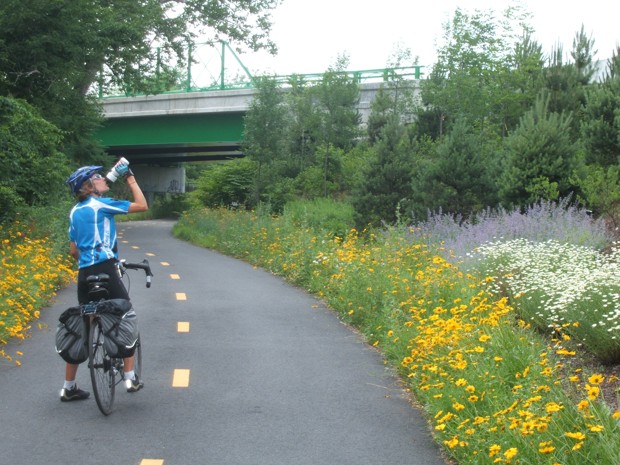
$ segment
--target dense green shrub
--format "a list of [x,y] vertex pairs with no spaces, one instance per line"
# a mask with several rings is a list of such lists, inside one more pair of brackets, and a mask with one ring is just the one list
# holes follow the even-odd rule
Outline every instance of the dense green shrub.
[[326,198],[318,198],[310,201],[302,200],[298,200],[287,203],[284,209],[284,217],[292,222],[299,227],[307,227],[312,229],[317,232],[326,232],[341,237],[345,237],[354,225],[354,209],[350,204]]

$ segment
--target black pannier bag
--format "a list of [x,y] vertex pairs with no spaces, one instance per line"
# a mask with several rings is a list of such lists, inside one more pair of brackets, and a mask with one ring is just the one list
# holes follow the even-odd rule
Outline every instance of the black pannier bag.
[[131,302],[125,299],[108,299],[97,304],[97,311],[101,324],[104,337],[104,347],[108,355],[115,358],[123,358],[132,356],[134,354],[139,335],[137,320],[137,316],[132,307]]
[[82,317],[80,307],[71,307],[66,310],[60,315],[56,333],[55,348],[58,354],[67,362],[73,364],[79,364],[88,359],[88,326]]

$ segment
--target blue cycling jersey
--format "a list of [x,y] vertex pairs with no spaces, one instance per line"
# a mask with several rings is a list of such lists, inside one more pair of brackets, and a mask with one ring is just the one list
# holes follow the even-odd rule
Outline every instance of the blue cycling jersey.
[[131,202],[126,200],[117,200],[110,198],[91,197],[86,200],[75,205],[70,212],[69,239],[75,243],[80,253],[78,268],[84,268],[114,258],[118,259],[117,248],[117,237],[114,216],[118,214],[127,214]]

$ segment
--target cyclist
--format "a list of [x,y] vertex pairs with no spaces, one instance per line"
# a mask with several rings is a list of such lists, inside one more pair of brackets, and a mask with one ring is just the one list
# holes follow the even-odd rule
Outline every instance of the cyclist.
[[[118,298],[129,299],[129,295],[116,269],[118,259],[115,215],[147,211],[148,207],[146,199],[127,163],[122,160],[117,163],[113,169],[119,177],[124,177],[134,200],[117,200],[103,196],[109,189],[106,178],[101,174],[102,166],[82,166],[70,175],[66,183],[79,201],[71,210],[69,220],[70,253],[78,263],[77,297],[80,304],[89,303],[87,276],[104,273],[110,276],[110,281],[108,286],[109,298]],[[75,381],[78,365],[67,363],[65,370],[65,381],[60,394],[61,401],[83,400],[89,397],[89,393],[78,388]],[[134,357],[124,358],[124,378],[128,392],[138,392],[145,384],[134,374]]]

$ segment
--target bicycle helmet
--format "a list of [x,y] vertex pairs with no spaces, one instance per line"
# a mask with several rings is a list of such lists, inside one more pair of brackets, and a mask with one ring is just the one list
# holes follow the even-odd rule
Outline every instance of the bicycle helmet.
[[101,166],[96,166],[92,165],[90,166],[84,166],[79,168],[70,175],[66,182],[73,194],[77,195],[79,192],[84,182],[89,179],[94,174],[102,170],[104,168]]

